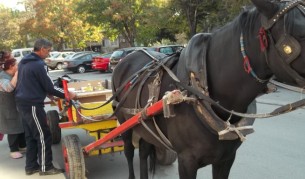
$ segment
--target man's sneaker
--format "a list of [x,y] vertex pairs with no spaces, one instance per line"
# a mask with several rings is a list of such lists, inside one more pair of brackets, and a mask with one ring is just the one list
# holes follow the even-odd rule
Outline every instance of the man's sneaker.
[[41,170],[37,169],[32,169],[34,170],[27,170],[25,171],[26,175],[31,175],[39,172]]
[[11,152],[10,155],[13,159],[18,159],[23,157],[23,155],[19,152]]
[[59,169],[54,167],[50,169],[45,171],[45,172],[40,171],[39,174],[42,175],[52,175],[59,174],[64,172],[64,169]]

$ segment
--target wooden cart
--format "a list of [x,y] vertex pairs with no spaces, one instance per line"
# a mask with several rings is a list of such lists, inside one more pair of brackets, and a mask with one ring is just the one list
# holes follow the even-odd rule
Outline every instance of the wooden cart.
[[[81,128],[88,131],[89,135],[95,137],[96,141],[93,142],[86,146],[81,146],[80,141],[77,135],[69,135],[64,137],[62,145],[63,154],[66,173],[68,178],[72,178],[76,179],[85,178],[85,166],[84,157],[86,156],[99,155],[121,151],[124,149],[124,144],[120,137],[121,134],[139,123],[140,113],[137,114],[121,125],[119,125],[115,117],[108,118],[113,114],[111,103],[99,108],[92,110],[81,109],[81,106],[84,108],[95,108],[106,102],[112,95],[112,91],[107,87],[110,86],[106,81],[101,83],[105,89],[92,91],[78,92],[83,86],[91,86],[95,90],[99,82],[100,81],[89,81],[73,83],[69,83],[63,81],[66,99],[57,101],[58,111],[65,111],[60,120],[57,110],[48,111],[47,116],[53,139],[53,144],[59,143],[61,139],[61,129],[72,128]],[[176,153],[171,153],[160,151],[162,152],[157,152],[157,159],[159,164],[167,165],[173,163],[176,159]],[[147,116],[152,116],[163,111],[163,106],[162,101],[160,101],[146,109]],[[76,100],[79,100],[80,106],[69,106],[68,88],[73,88],[77,93]]]

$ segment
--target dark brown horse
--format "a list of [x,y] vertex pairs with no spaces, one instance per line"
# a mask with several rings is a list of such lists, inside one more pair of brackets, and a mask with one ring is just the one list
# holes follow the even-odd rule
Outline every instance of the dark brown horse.
[[[168,91],[178,89],[186,91],[188,96],[196,96],[200,104],[205,103],[201,95],[208,96],[225,108],[245,114],[250,103],[259,95],[265,92],[268,81],[274,74],[279,80],[305,88],[305,5],[304,1],[284,1],[252,0],[255,7],[242,13],[232,22],[211,34],[198,34],[191,39],[188,45],[182,52],[178,61],[179,54],[160,60],[142,51],[131,54],[121,61],[113,73],[113,93],[122,92],[115,98],[119,103],[116,114],[121,124],[133,115],[132,111],[137,112],[136,108],[144,108],[150,99],[149,92],[149,83],[156,81],[161,76],[160,92],[154,97],[160,99]],[[181,179],[195,179],[198,169],[207,165],[212,164],[213,179],[224,179],[228,178],[238,148],[242,143],[239,138],[228,140],[220,140],[217,130],[206,123],[206,115],[200,115],[196,106],[190,102],[183,102],[173,106],[175,116],[168,118],[164,118],[163,114],[156,115],[154,119],[160,129],[170,142],[167,146],[175,150],[178,157],[179,175]],[[132,129],[141,137],[139,151],[140,155],[141,175],[143,179],[148,177],[147,166],[147,156],[155,152],[154,145],[157,151],[166,148],[144,126],[140,124]],[[131,130],[123,134],[125,145],[125,152],[128,162],[130,179],[135,178],[133,168],[133,152],[134,148],[131,142],[132,132]],[[242,119],[227,112],[216,106],[212,106],[215,112],[224,122],[230,118],[231,124],[236,124]],[[161,136],[150,118],[145,123],[156,135]],[[173,77],[164,66],[168,67],[180,79],[179,83]],[[185,86],[194,86],[189,89]],[[198,91],[204,92],[199,95]],[[165,65],[160,65],[163,61]]]

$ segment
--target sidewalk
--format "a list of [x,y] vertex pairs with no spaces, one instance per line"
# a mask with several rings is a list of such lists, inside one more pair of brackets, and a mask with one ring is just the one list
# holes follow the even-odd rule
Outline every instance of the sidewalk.
[[[117,153],[112,155],[106,155],[99,157],[86,158],[86,167],[87,177],[91,179],[98,179],[102,177],[108,179],[127,178],[128,173],[127,167],[126,160],[123,153]],[[21,159],[12,159],[9,154],[9,149],[7,139],[6,134],[1,142],[0,140],[0,178],[3,179],[65,179],[65,173],[56,175],[46,176],[39,176],[38,173],[30,176],[26,176],[24,171],[25,163],[25,156]],[[267,104],[268,106],[270,105],[275,108],[279,106],[299,100],[305,98],[305,94],[303,94],[292,92],[279,88],[277,92],[270,94],[261,96],[257,99],[258,105]],[[178,174],[176,169],[177,165],[176,162],[174,165],[161,168],[161,173],[159,167],[159,172],[155,176],[155,178],[177,178]],[[57,167],[64,168],[61,149],[61,143],[52,146],[53,156],[53,164]],[[92,140],[92,138],[88,137],[85,131],[80,129],[67,129],[62,131],[63,133],[62,137],[69,134],[76,134],[79,136],[82,143],[84,145]],[[262,132],[262,130],[255,135],[251,136],[251,141],[244,145],[255,145],[255,147],[260,146],[255,144],[255,137],[259,137]],[[139,176],[139,166],[138,155],[136,152],[135,156],[135,160],[134,164],[136,172],[136,176]],[[202,172],[198,174],[198,179],[202,174]],[[269,120],[263,123],[265,126]],[[259,131],[262,127],[261,128],[257,127],[256,129]],[[45,110],[50,110],[47,106]],[[256,126],[258,126],[259,122],[257,122]],[[210,171],[205,173],[210,174]],[[260,141],[262,139],[256,139]],[[304,110],[301,110],[300,113]],[[241,157],[238,159],[241,160]]]
[[[65,175],[63,174],[54,175],[48,176],[40,176],[39,173],[38,173],[28,176],[25,175],[25,168],[24,170],[25,164],[25,157],[24,157],[20,159],[12,159],[9,154],[11,154],[10,153],[7,140],[7,136],[6,134],[1,142],[0,140],[0,178],[3,179],[27,179],[25,178],[32,179],[65,179]],[[62,156],[54,156],[55,151],[61,150],[61,145],[56,145],[52,147],[53,155],[53,163],[56,167],[60,167],[63,168],[63,163]]]

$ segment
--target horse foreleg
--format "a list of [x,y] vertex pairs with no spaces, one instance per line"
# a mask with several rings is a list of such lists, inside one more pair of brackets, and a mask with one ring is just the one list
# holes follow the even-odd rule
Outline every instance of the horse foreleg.
[[196,179],[198,167],[197,163],[194,157],[190,156],[180,155],[178,155],[178,162],[179,178],[182,179]]
[[212,164],[212,167],[213,179],[228,179],[232,165],[233,165],[235,158],[235,154],[232,158],[225,161],[220,162],[215,164]]
[[[140,165],[140,178],[143,179],[148,179],[148,161],[147,163],[148,156],[154,155],[154,146],[152,144],[148,143],[142,139],[141,138],[139,145],[140,143],[139,147]],[[152,165],[150,167],[152,172],[154,172],[155,162],[153,157],[150,157],[150,160],[153,162],[149,163]]]
[[132,131],[130,130],[128,131],[126,131],[122,136],[124,143],[124,153],[128,163],[129,175],[129,179],[135,179],[134,169],[133,164],[134,153],[134,149],[135,149],[132,143]]

